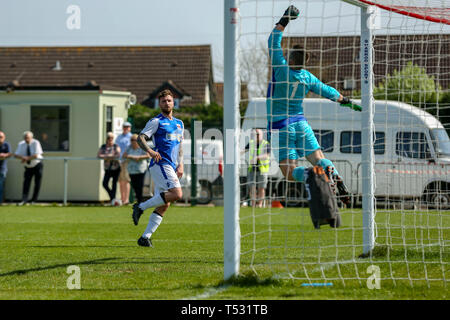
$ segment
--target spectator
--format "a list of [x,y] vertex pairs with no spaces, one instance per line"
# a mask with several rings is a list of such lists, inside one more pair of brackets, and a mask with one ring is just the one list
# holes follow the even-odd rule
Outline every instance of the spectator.
[[138,204],[144,201],[142,196],[145,173],[148,167],[148,163],[147,159],[149,159],[150,155],[140,148],[137,142],[138,135],[134,134],[131,138],[131,144],[123,154],[123,159],[127,159],[128,164],[127,168],[131,182],[131,185],[135,193]]
[[123,122],[123,133],[118,136],[115,141],[118,146],[120,147],[121,151],[120,157],[121,169],[118,181],[119,181],[121,200],[124,205],[128,204],[129,200],[130,188],[130,177],[127,168],[127,159],[124,159],[123,156],[124,153],[130,145],[130,140],[132,135],[130,131],[131,131],[131,124],[128,122]]
[[7,169],[7,158],[8,158],[12,155],[10,145],[9,143],[5,141],[5,135],[1,130],[0,132],[0,205],[3,201],[4,185],[6,179]]
[[15,153],[15,157],[21,160],[25,167],[23,187],[22,200],[18,205],[25,205],[28,201],[28,196],[33,176],[34,178],[34,190],[31,202],[33,204],[37,201],[40,189],[43,170],[42,156],[43,152],[40,142],[33,138],[33,133],[27,130],[24,134],[24,140],[19,143]]
[[[114,143],[114,134],[108,131],[106,143],[101,146],[98,152],[97,157],[104,160],[104,169],[105,171],[103,181],[103,186],[107,192],[110,198],[111,204],[114,205],[116,201],[115,197],[117,188],[117,183],[120,172],[120,164],[119,160],[120,156],[120,147]],[[109,182],[112,178],[112,186],[113,187],[109,188]]]
[[49,142],[49,138],[48,134],[44,132],[45,133],[41,133],[41,137],[40,141],[43,151],[54,151],[54,149]]
[[251,139],[245,150],[249,152],[249,162],[247,180],[250,191],[250,198],[253,207],[262,208],[268,181],[267,175],[269,171],[270,159],[270,149],[269,142],[263,138],[263,131],[258,128],[255,131],[256,139]]

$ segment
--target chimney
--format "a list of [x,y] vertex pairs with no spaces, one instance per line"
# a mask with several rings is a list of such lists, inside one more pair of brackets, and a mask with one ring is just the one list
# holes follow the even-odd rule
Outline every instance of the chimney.
[[55,65],[52,69],[54,71],[61,71],[62,69],[60,61],[58,60]]

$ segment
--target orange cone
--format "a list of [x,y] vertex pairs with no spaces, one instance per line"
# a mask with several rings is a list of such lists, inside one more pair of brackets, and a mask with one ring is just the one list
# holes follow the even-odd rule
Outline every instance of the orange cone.
[[272,208],[284,208],[280,201],[277,200],[273,200],[272,203]]

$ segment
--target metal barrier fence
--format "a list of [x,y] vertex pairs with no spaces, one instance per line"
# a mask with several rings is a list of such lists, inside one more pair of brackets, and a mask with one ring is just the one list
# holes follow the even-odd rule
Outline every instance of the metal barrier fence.
[[[207,204],[211,202],[215,202],[219,204],[223,199],[223,184],[221,162],[217,162],[216,159],[210,159],[207,157],[203,157],[203,164],[197,165],[197,192],[193,195],[199,204]],[[104,161],[96,157],[75,157],[53,156],[46,156],[41,160],[45,162],[56,161],[63,161],[63,205],[67,205],[68,201],[69,177],[69,162],[74,160],[81,161]],[[191,189],[191,173],[192,167],[189,159],[184,160],[184,175],[180,180],[183,191],[183,199],[179,202],[190,202],[192,198]],[[144,181],[144,197],[149,197],[152,193],[152,182],[149,171],[147,169]],[[134,192],[131,188],[131,194]],[[12,161],[14,158],[10,158]]]

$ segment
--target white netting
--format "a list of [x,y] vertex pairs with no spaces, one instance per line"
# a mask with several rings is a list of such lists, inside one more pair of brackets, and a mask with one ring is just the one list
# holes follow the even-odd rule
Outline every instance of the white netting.
[[[361,150],[364,143],[361,139],[361,114],[310,93],[303,103],[305,114],[327,158],[333,161],[352,193],[353,203],[349,208],[341,208],[342,226],[336,229],[323,225],[319,231],[314,229],[310,218],[303,184],[285,181],[273,156],[278,144],[273,144],[269,181],[263,201],[264,208],[251,207],[255,195],[249,196],[248,165],[243,163],[240,169],[242,206],[240,214],[241,235],[241,272],[252,270],[263,276],[278,276],[310,281],[337,281],[345,285],[354,282],[364,286],[369,275],[367,269],[371,264],[380,267],[382,281],[396,285],[404,283],[442,286],[447,284],[450,254],[450,144],[447,133],[450,129],[450,27],[443,23],[438,23],[399,14],[394,11],[381,10],[380,28],[375,31],[373,41],[373,71],[375,103],[374,121],[375,129],[375,152],[376,246],[372,256],[365,259],[359,258],[363,248],[362,237],[363,230],[361,202],[363,178],[361,171]],[[294,4],[300,9],[300,17],[290,23],[284,32],[282,46],[287,49],[298,43],[310,53],[310,59],[305,68],[324,83],[335,88],[343,95],[359,101],[360,95],[360,8],[343,1],[331,0],[275,1],[241,0],[240,5],[240,56],[241,78],[244,82],[241,106],[246,108],[241,117],[241,151],[249,142],[251,128],[262,128],[267,135],[266,90],[268,84],[272,84],[267,52],[267,40],[275,24],[289,5]],[[371,1],[381,6],[394,2],[403,7],[412,7],[425,1]],[[446,1],[426,1],[429,6],[447,13]],[[302,158],[298,165],[312,166]],[[285,208],[271,207],[281,203]]]

